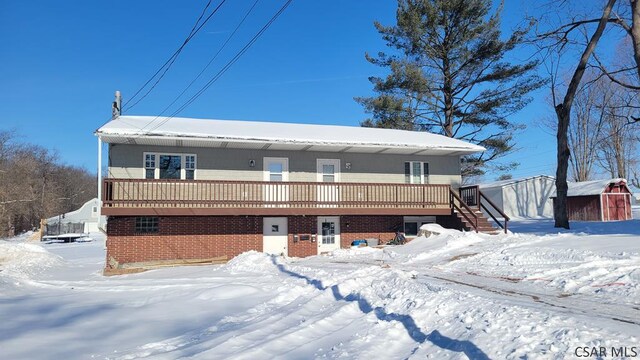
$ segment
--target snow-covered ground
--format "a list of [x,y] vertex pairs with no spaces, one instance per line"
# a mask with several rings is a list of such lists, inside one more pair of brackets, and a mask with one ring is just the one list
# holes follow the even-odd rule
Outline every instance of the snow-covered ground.
[[610,359],[612,347],[640,350],[640,220],[608,223],[574,223],[571,231],[557,231],[549,219],[513,222],[511,235],[488,235],[447,231],[429,224],[439,234],[417,239],[405,245],[380,249],[362,248],[335,251],[332,255],[290,260],[254,252],[242,254],[225,265],[165,268],[132,275],[103,277],[104,237],[94,233],[92,243],[43,244],[20,237],[0,242],[0,359],[132,359],[141,358],[256,359],[273,358],[296,359],[323,358],[366,359],[442,358],[465,359],[551,359],[576,358],[594,347],[604,346]]

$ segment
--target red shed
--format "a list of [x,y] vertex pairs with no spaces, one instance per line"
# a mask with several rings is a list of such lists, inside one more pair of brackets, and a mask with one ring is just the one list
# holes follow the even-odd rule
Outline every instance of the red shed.
[[[631,210],[631,190],[627,187],[625,179],[617,178],[619,179],[601,180],[582,182],[572,182],[568,183],[568,191],[567,208],[569,220],[580,221],[607,221],[628,220],[632,219]],[[556,201],[555,195],[552,200]]]

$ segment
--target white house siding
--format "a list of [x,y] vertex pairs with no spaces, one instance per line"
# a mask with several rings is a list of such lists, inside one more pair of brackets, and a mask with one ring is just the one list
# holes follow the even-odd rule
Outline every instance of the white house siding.
[[[263,157],[285,157],[289,159],[289,181],[317,182],[316,159],[340,159],[341,182],[392,183],[404,183],[404,161],[417,161],[428,162],[430,171],[429,184],[452,184],[455,188],[461,184],[459,156],[428,156],[350,153],[287,151],[209,148],[169,147],[120,144],[110,144],[109,178],[143,178],[143,152],[197,154],[196,180],[232,180],[263,181]],[[249,161],[255,160],[255,166],[250,168]],[[347,163],[352,167],[347,170]]]
[[538,176],[525,179],[501,182],[494,185],[488,184],[480,186],[481,191],[488,197],[498,206],[502,208],[506,215],[512,218],[530,218],[553,217],[553,203],[550,197],[555,193],[555,182],[553,178],[546,176]]

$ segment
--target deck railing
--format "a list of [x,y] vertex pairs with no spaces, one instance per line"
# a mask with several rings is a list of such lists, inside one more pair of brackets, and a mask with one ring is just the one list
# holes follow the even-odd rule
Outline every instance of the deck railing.
[[124,179],[106,178],[103,184],[103,208],[251,208],[270,209],[286,208],[303,209],[322,208],[361,209],[450,209],[449,185],[431,184],[353,183],[286,182],[235,181],[225,180],[188,180]]

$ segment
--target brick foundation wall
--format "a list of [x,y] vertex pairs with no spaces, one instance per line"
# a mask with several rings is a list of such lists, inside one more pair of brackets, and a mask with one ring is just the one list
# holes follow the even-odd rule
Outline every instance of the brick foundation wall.
[[[111,258],[121,264],[165,260],[202,259],[226,256],[230,258],[249,250],[263,251],[263,216],[169,216],[159,217],[159,232],[151,234],[135,233],[135,216],[111,216],[108,221],[107,236],[107,268]],[[395,236],[394,227],[402,223],[403,216],[340,216],[341,248],[348,248],[355,239],[377,238],[384,244]],[[288,255],[294,257],[305,257],[317,254],[317,241],[292,241],[295,234],[308,235],[317,234],[317,216],[289,216],[288,221]]]
[[203,259],[224,256],[232,257],[249,250],[262,251],[262,218],[257,216],[251,217],[238,216],[222,217],[211,216],[193,217],[171,216],[173,217],[159,217],[159,232],[151,234],[135,234],[135,217],[109,217],[107,229],[107,268],[111,257],[120,264],[126,263],[182,259]]
[[350,247],[352,242],[357,239],[375,238],[379,239],[380,244],[387,242],[395,237],[395,233],[394,228],[399,225],[403,225],[403,216],[340,216],[341,248],[346,248]]

